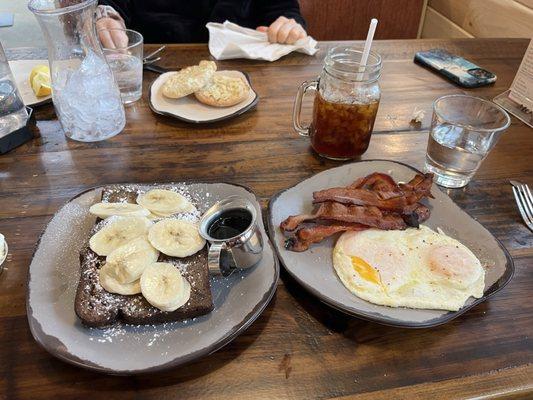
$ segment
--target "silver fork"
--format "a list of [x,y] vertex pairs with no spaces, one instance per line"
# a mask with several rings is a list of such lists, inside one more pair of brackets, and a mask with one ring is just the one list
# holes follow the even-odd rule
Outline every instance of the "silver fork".
[[512,188],[519,211],[527,227],[533,232],[533,197],[529,187],[527,184],[523,184],[519,182],[510,180],[510,182],[513,187]]
[[156,57],[167,47],[164,45],[159,48],[151,53],[147,55],[143,58],[143,63],[146,64],[150,64],[158,61],[162,58],[160,57]]

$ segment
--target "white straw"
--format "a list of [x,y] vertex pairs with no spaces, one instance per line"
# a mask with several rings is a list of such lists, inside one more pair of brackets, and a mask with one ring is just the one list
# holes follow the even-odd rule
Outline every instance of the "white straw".
[[360,63],[359,72],[356,79],[361,81],[363,78],[363,73],[361,72],[366,69],[362,66],[366,66],[372,43],[378,21],[376,18],[373,18],[370,23],[369,29],[367,35],[363,52]]

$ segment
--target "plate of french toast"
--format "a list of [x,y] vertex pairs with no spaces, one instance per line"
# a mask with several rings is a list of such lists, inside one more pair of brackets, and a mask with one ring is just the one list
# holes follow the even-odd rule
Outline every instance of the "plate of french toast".
[[241,71],[231,70],[218,70],[218,66],[214,61],[202,60],[199,64],[186,67],[178,71],[167,72],[159,76],[152,84],[149,91],[149,103],[152,110],[157,113],[173,117],[191,123],[208,123],[220,121],[235,117],[255,107],[259,99],[257,94],[252,87],[249,76]]
[[[55,356],[73,364],[103,372],[126,375],[160,370],[180,365],[216,351],[236,337],[260,315],[274,294],[279,273],[278,263],[263,226],[260,206],[252,191],[242,186],[224,183],[174,183],[170,184],[125,184],[97,187],[81,193],[64,205],[52,218],[40,237],[29,270],[27,308],[31,332],[38,343]],[[257,228],[264,239],[263,253],[259,262],[250,268],[232,271],[229,275],[212,274],[208,266],[208,244],[198,231],[202,214],[216,203],[231,196],[247,199],[257,213]]]

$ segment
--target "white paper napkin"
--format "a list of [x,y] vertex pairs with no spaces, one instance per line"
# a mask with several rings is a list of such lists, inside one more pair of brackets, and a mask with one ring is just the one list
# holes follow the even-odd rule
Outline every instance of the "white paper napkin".
[[316,40],[309,36],[299,40],[292,45],[285,44],[269,43],[266,33],[243,27],[225,20],[223,24],[211,22],[206,25],[209,31],[209,49],[212,56],[219,60],[242,58],[275,61],[291,52],[296,51],[310,55],[314,55],[318,50]]

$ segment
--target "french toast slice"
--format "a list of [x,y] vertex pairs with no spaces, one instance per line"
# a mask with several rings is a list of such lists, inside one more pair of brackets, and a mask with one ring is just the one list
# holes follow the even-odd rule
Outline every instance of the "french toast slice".
[[[99,269],[105,264],[105,257],[99,256],[90,249],[88,241],[80,253],[80,264],[81,272],[75,299],[75,312],[84,325],[92,327],[103,327],[112,325],[119,321],[131,324],[140,325],[177,321],[195,317],[209,313],[213,308],[213,304],[207,262],[207,247],[193,255],[185,258],[170,257],[160,253],[158,261],[170,263],[176,266],[191,285],[191,293],[189,301],[184,305],[176,310],[171,312],[162,311],[150,305],[141,294],[133,295],[121,295],[107,292],[99,284]],[[136,186],[113,185],[103,189],[102,196],[102,202],[124,202],[134,203],[139,192]],[[101,229],[104,224],[103,220],[98,220],[92,230],[89,237]]]

